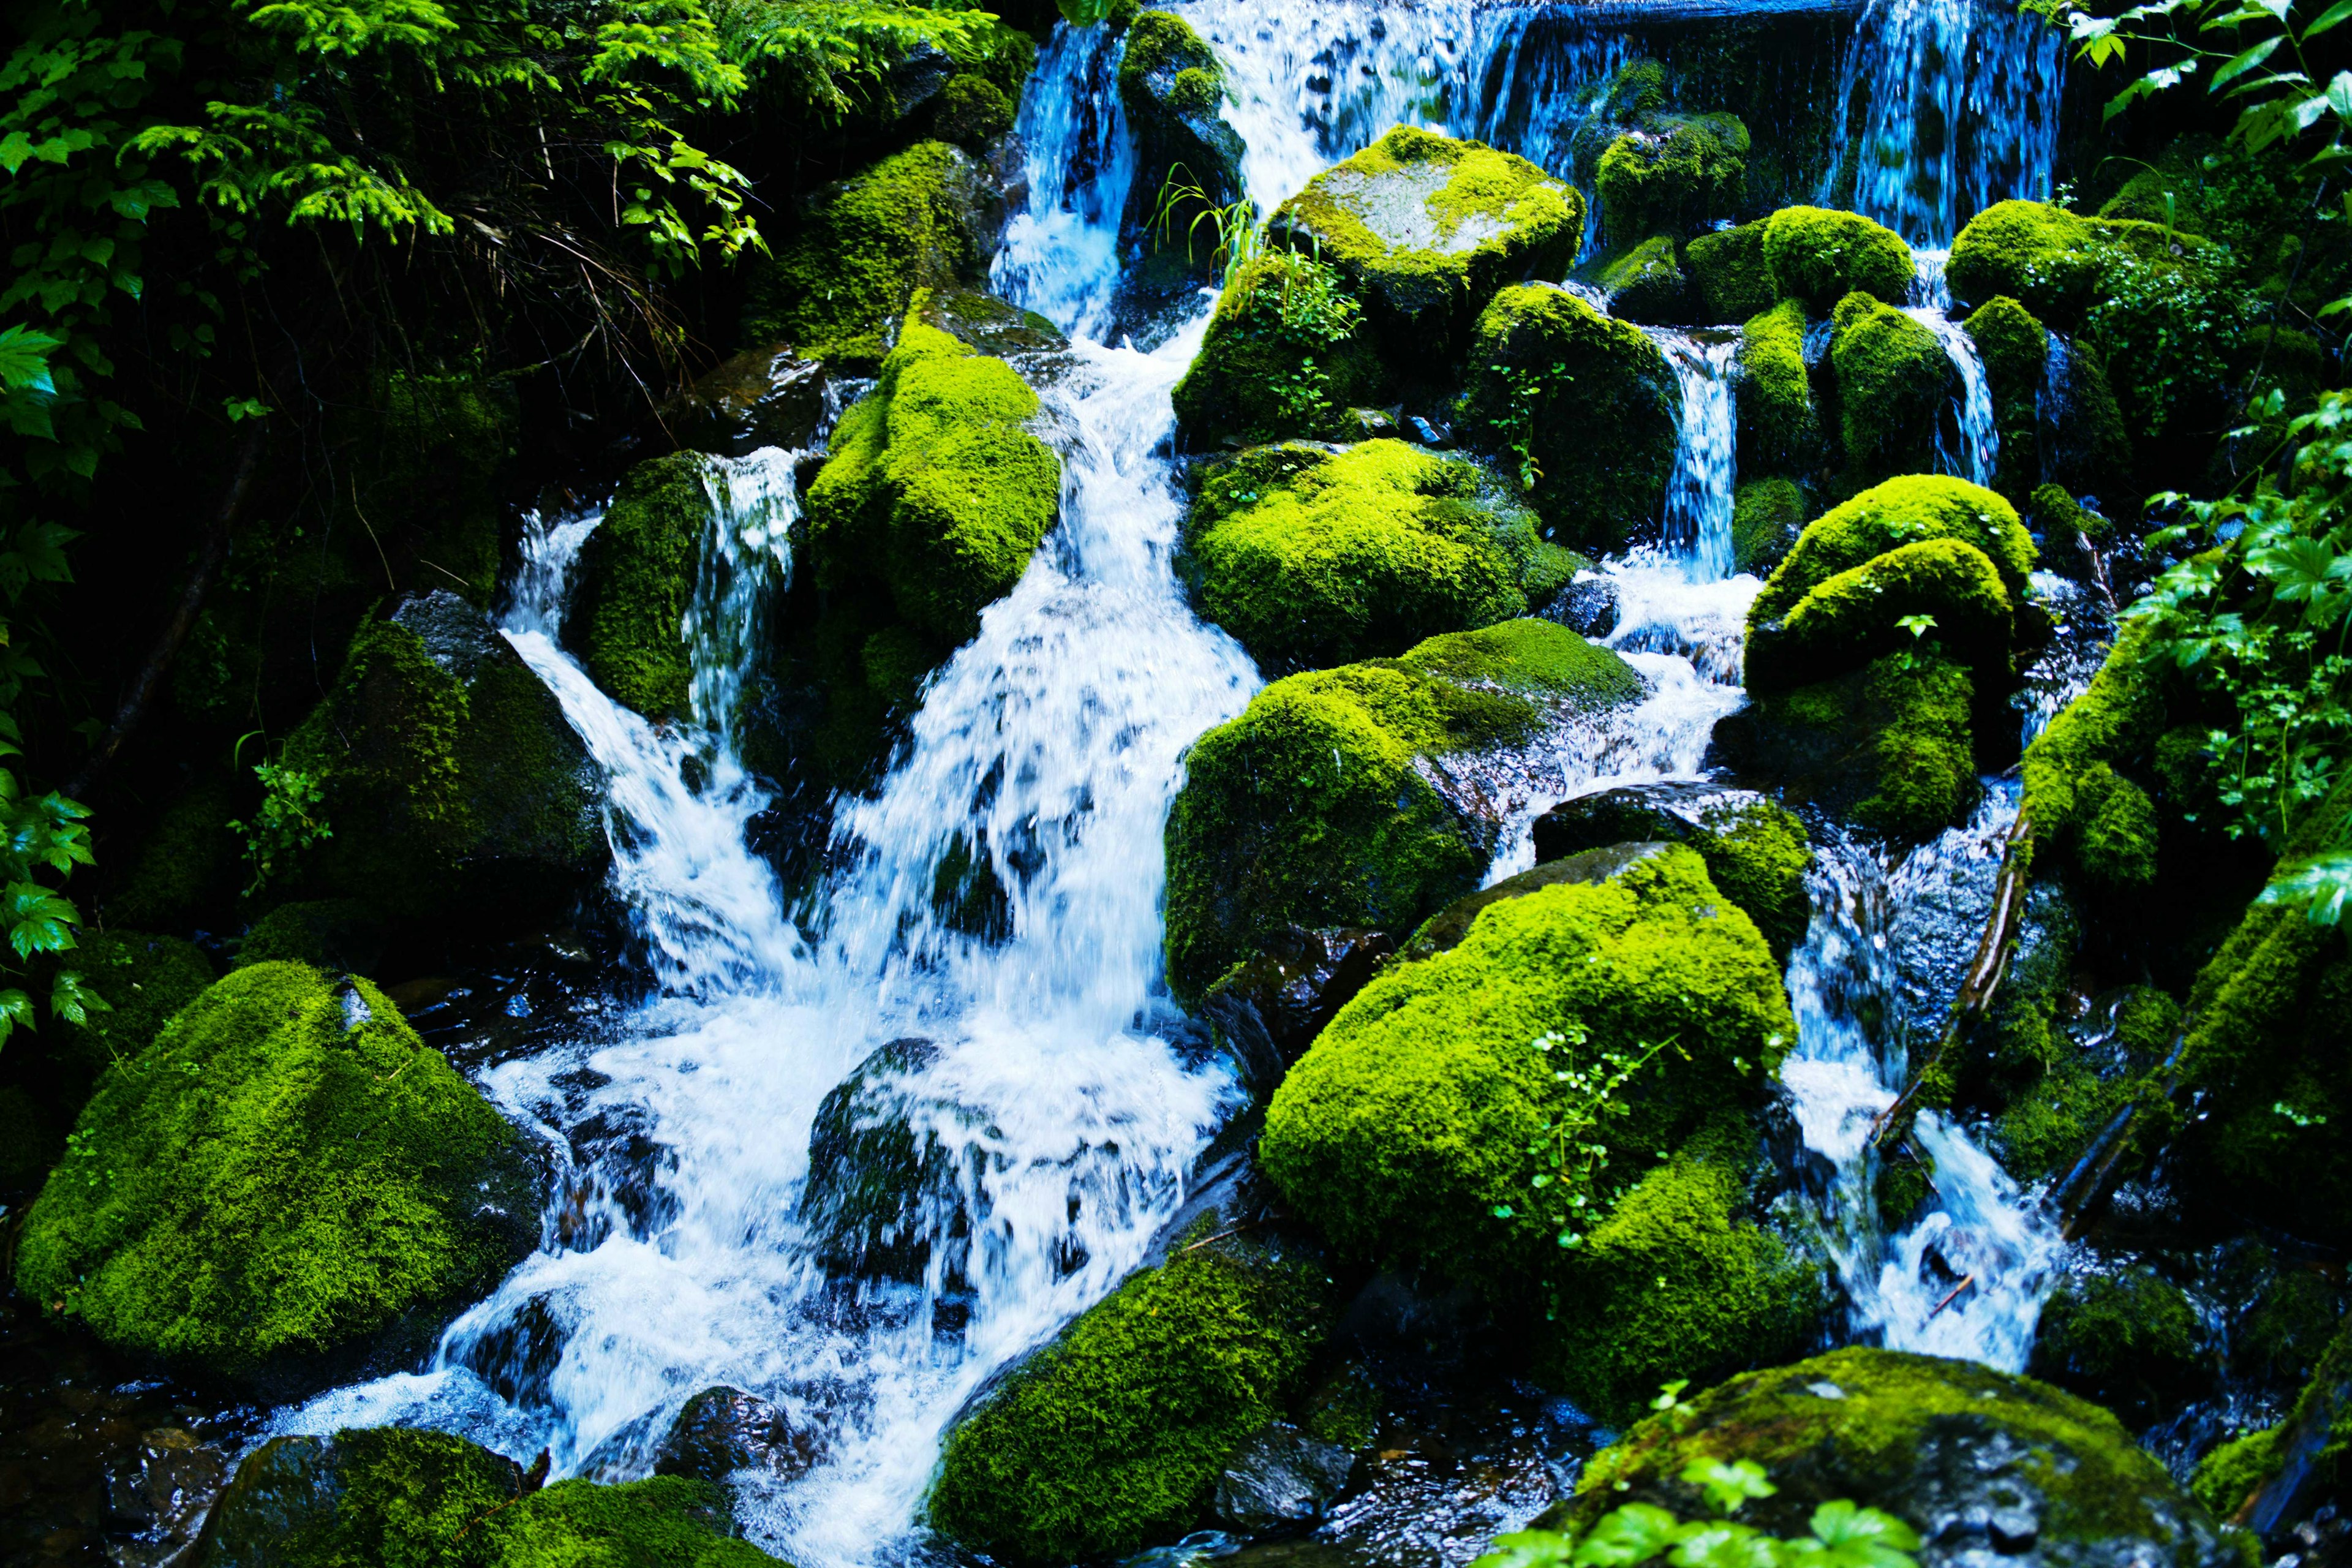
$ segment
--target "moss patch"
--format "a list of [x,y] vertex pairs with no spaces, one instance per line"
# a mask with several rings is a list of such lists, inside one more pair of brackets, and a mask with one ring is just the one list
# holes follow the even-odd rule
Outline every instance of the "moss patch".
[[1947,279],[1957,300],[1983,304],[2005,295],[2043,322],[2065,331],[2079,326],[2095,289],[2097,268],[2087,248],[2095,232],[2090,224],[2060,207],[2043,203],[2010,199],[1979,212],[1954,239],[1947,268]]
[[1751,693],[1769,694],[1819,681],[1921,645],[1924,639],[1901,621],[1923,614],[1933,620],[1930,635],[1946,657],[1961,661],[1996,687],[2009,678],[2015,609],[1996,569],[1982,551],[1959,539],[1937,539],[1902,545],[1819,584],[1777,621],[1750,621],[1743,674]]
[[1995,296],[1974,311],[1963,324],[1983,362],[2000,439],[1996,488],[2013,500],[2022,501],[2040,479],[2040,404],[2044,384],[2049,340],[2048,331],[2023,306],[2005,296]]
[[1802,490],[1792,479],[1777,477],[1742,481],[1735,491],[1733,531],[1734,563],[1736,572],[1763,576],[1775,571],[1799,539],[1805,524],[1807,507]]
[[118,930],[82,935],[76,948],[62,956],[58,966],[79,972],[86,987],[109,1004],[109,1011],[91,1011],[80,1026],[61,1019],[45,1022],[40,1036],[66,1067],[74,1085],[88,1086],[110,1065],[138,1057],[170,1019],[210,985],[214,977],[211,963],[191,943],[179,938]]
[[1376,400],[1386,378],[1355,296],[1347,290],[1334,268],[1310,256],[1281,251],[1251,260],[1222,293],[1198,354],[1172,392],[1174,407],[1189,444],[1201,448],[1344,433],[1351,407]]
[[1963,820],[1979,795],[1971,727],[1974,686],[1967,668],[1933,656],[1897,653],[1835,679],[1755,697],[1748,709],[1719,724],[1717,740],[1744,777],[1772,781],[1798,799],[1843,814],[1872,832],[1904,842],[1921,840]]
[[1633,245],[1600,269],[1598,282],[1610,301],[1611,314],[1619,319],[1642,323],[1675,323],[1692,317],[1687,280],[1673,237],[1661,234]]
[[1792,206],[1775,213],[1765,222],[1764,256],[1773,287],[1780,297],[1799,300],[1813,312],[1822,313],[1853,292],[1860,291],[1893,306],[1906,300],[1916,271],[1908,247],[1894,231],[1855,214],[1808,206]]
[[707,459],[694,452],[679,452],[639,463],[628,470],[583,552],[580,592],[568,633],[589,675],[614,700],[656,721],[685,713],[691,670],[680,629],[693,590],[712,506],[705,483]]
[[1905,312],[1860,293],[1849,294],[1836,308],[1830,355],[1836,379],[1841,437],[1848,484],[1859,488],[1892,475],[1923,473],[1935,468],[1937,428],[1949,404],[1957,375],[1936,331]]
[[1777,297],[1765,254],[1765,222],[1761,220],[1694,237],[1685,247],[1685,261],[1691,279],[1697,315],[1704,321],[1717,323],[1746,321],[1770,309]]
[[1759,624],[1781,617],[1822,583],[1904,544],[1942,539],[1966,542],[1989,558],[2005,592],[2013,598],[2024,595],[2037,559],[2034,546],[2013,508],[1996,493],[1948,476],[1915,474],[1884,482],[1832,509],[1811,523],[1755,600],[1750,621]]
[[1649,115],[1639,128],[1621,133],[1599,158],[1595,177],[1605,232],[1613,245],[1626,246],[1650,235],[1686,236],[1733,212],[1744,194],[1749,136],[1746,126],[1733,114],[1692,116]]
[[1801,303],[1790,300],[1748,319],[1743,327],[1738,359],[1741,374],[1735,390],[1739,413],[1738,458],[1741,468],[1753,472],[1811,473],[1823,457],[1823,434],[1804,353],[1807,322]]

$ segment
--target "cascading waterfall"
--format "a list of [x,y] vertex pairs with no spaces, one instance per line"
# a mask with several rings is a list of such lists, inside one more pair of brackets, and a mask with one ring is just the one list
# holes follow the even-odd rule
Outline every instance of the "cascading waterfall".
[[1739,342],[1736,333],[1712,333],[1701,336],[1674,330],[1650,329],[1677,376],[1680,395],[1677,447],[1666,498],[1664,533],[1668,550],[1685,559],[1694,581],[1710,582],[1730,577],[1733,566],[1732,524],[1737,449],[1732,379]]
[[1935,332],[1960,384],[1948,429],[1939,421],[1937,432],[1937,469],[1989,488],[1993,482],[1999,460],[1999,431],[1983,361],[1971,335],[1948,316],[1953,303],[1945,274],[1948,250],[1916,248],[1914,253],[1916,273],[1907,313]]

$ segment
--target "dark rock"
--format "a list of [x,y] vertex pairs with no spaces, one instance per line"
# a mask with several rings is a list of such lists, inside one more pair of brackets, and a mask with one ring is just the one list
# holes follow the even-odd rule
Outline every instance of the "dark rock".
[[1232,1455],[1216,1482],[1212,1508],[1216,1518],[1242,1531],[1258,1533],[1307,1523],[1321,1517],[1345,1486],[1353,1465],[1353,1456],[1345,1447],[1312,1438],[1287,1423],[1276,1420],[1251,1436]]
[[825,419],[826,376],[822,363],[795,355],[788,344],[774,344],[741,352],[712,369],[663,407],[660,419],[670,439],[681,448],[740,457],[764,446],[801,451],[814,446]]
[[1718,888],[1754,920],[1781,958],[1803,937],[1811,913],[1803,878],[1811,858],[1801,823],[1760,794],[1699,782],[1661,782],[1601,791],[1564,801],[1537,819],[1532,827],[1536,855],[1539,864],[1612,845],[1640,841],[1687,843],[1699,852]]
[[921,1280],[929,1268],[934,1246],[946,1245],[959,1253],[969,1245],[970,1225],[957,1159],[932,1131],[916,1129],[929,1119],[966,1117],[971,1113],[949,1100],[929,1099],[913,1090],[911,1082],[937,1058],[939,1048],[927,1039],[903,1038],[878,1047],[824,1099],[811,1128],[810,1175],[803,1192],[799,1214],[819,1237],[820,1255],[828,1271],[858,1278]]
[[1200,1012],[1216,1029],[1219,1043],[1234,1061],[1253,1097],[1263,1101],[1341,1006],[1360,989],[1396,950],[1395,938],[1382,931],[1353,928],[1307,929],[1294,926],[1275,936],[1258,954],[1219,980],[1204,997]]
[[110,1554],[118,1568],[173,1568],[188,1559],[204,1522],[230,1473],[226,1455],[180,1426],[149,1430],[108,1476],[108,1509],[116,1525],[128,1528],[128,1538],[112,1541]]
[[1603,638],[1616,629],[1620,617],[1619,593],[1616,579],[1603,572],[1580,571],[1549,603],[1537,608],[1537,613],[1590,638]]
[[694,1394],[682,1408],[654,1454],[655,1475],[680,1475],[722,1484],[737,1470],[756,1469],[788,1478],[803,1473],[822,1457],[824,1447],[814,1434],[795,1426],[782,1410],[757,1396],[720,1384]]
[[1068,348],[1067,338],[1046,318],[975,289],[936,289],[929,298],[923,313],[927,321],[983,353],[1002,358],[1061,353]]
[[462,683],[470,683],[483,666],[506,647],[479,608],[459,595],[444,588],[405,596],[393,610],[390,619],[415,634],[434,663]]

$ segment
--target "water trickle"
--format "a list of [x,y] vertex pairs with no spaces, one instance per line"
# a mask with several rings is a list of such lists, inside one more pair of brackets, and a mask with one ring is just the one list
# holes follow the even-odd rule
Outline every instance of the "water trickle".
[[1665,501],[1664,534],[1668,551],[1683,559],[1694,582],[1711,582],[1731,576],[1734,553],[1732,533],[1737,448],[1732,377],[1739,340],[1736,333],[1693,334],[1674,329],[1646,329],[1663,350],[1676,376],[1680,392],[1677,444]]
[[1937,422],[1937,454],[1938,470],[1990,488],[1998,466],[2000,436],[1985,367],[1974,340],[1961,325],[1948,319],[1952,302],[1945,274],[1948,250],[1922,249],[1915,251],[1916,276],[1907,313],[1935,332],[1960,384],[1948,422]]

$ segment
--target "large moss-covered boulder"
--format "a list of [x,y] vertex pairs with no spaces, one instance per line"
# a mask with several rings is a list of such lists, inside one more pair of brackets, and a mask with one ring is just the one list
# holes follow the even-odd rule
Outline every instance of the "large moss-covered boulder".
[[1744,194],[1749,137],[1746,125],[1735,115],[1717,113],[1694,116],[1649,115],[1641,125],[1619,135],[1600,157],[1595,176],[1604,233],[1612,247],[1628,246],[1651,235],[1687,236],[1734,212]]
[[841,590],[866,582],[883,584],[900,618],[919,633],[950,648],[974,635],[982,609],[1011,589],[1059,511],[1059,460],[1025,426],[1040,407],[1036,395],[1005,362],[980,354],[933,326],[910,321],[886,363],[875,391],[842,415],[825,467],[810,488],[806,503],[808,549],[821,586]]
[[1281,673],[1399,653],[1433,635],[1471,629],[1526,615],[1530,602],[1544,603],[1573,576],[1583,558],[1541,541],[1528,509],[1475,464],[1381,438],[1339,452],[1303,444],[1255,449],[1211,474],[1186,522],[1190,559],[1202,614],[1235,636],[1265,671]]
[[2011,298],[2042,321],[2064,331],[2078,327],[2096,289],[2098,267],[2089,249],[2095,231],[2092,224],[2054,205],[2011,199],[1990,205],[1970,220],[1954,239],[1947,267],[1947,279],[1957,300],[1979,306],[1998,296]]
[[1925,472],[1936,467],[1937,431],[1958,384],[1958,376],[1939,337],[1930,327],[1905,312],[1858,291],[1845,297],[1835,309],[1830,354],[1836,383],[1841,441],[1848,483],[1858,488],[1899,474]]
[[1742,671],[1751,694],[1769,694],[1826,679],[1903,649],[1923,646],[1930,634],[1941,654],[1975,670],[1991,689],[2009,678],[2017,610],[1990,560],[1971,543],[1951,538],[1906,543],[1822,582],[1777,619],[1750,621]]
[[1685,246],[1685,262],[1691,279],[1697,319],[1711,323],[1744,321],[1768,310],[1775,303],[1776,292],[1765,253],[1766,219],[1696,236]]
[[1008,1563],[1045,1565],[1121,1556],[1184,1533],[1202,1516],[1227,1458],[1296,1398],[1332,1322],[1329,1286],[1320,1263],[1273,1255],[1245,1238],[1230,1236],[1182,1246],[1164,1264],[1139,1271],[982,1398],[949,1434],[929,1504],[929,1521],[950,1538]]
[[[1240,166],[1244,149],[1241,137],[1220,116],[1226,93],[1223,68],[1213,51],[1186,20],[1169,11],[1140,12],[1129,26],[1118,77],[1118,93],[1135,138],[1137,163],[1129,195],[1129,225],[1139,231],[1158,217],[1165,224],[1154,258],[1163,261],[1190,253],[1201,269],[1209,266],[1209,247],[1186,244],[1193,221],[1210,209],[1228,206],[1244,195]],[[1194,187],[1201,197],[1161,211],[1162,192],[1171,185]]]
[[1525,744],[1552,724],[1638,700],[1643,685],[1622,658],[1549,621],[1524,620],[1432,638],[1402,657],[1293,676],[1265,688],[1239,717],[1206,733],[1188,753],[1187,778],[1169,817],[1167,939],[1170,981],[1181,997],[1192,998],[1264,941],[1288,927],[1356,926],[1403,931],[1474,887],[1492,857],[1501,826],[1490,803],[1446,785],[1437,761]]
[[383,1427],[272,1438],[246,1458],[212,1511],[193,1560],[195,1568],[327,1568],[351,1564],[447,1564],[451,1568],[543,1568],[554,1564],[609,1563],[680,1568],[761,1568],[779,1561],[736,1538],[729,1493],[716,1482],[667,1475],[616,1487],[573,1479],[537,1490],[516,1462],[454,1436],[434,1431]]
[[1521,157],[1401,125],[1369,147],[1325,172],[1278,208],[1267,226],[1271,243],[1315,254],[1336,267],[1350,291],[1361,300],[1384,355],[1393,363],[1433,374],[1469,346],[1471,329],[1486,303],[1503,285],[1528,278],[1558,280],[1574,262],[1583,232],[1581,195]]
[[1533,826],[1534,848],[1539,863],[1627,842],[1686,842],[1699,853],[1715,885],[1749,914],[1780,959],[1803,937],[1811,915],[1804,875],[1813,858],[1805,828],[1792,814],[1762,795],[1706,783],[1670,782],[1623,786],[1570,798],[1537,818]]
[[819,191],[800,206],[771,260],[755,265],[746,288],[740,338],[746,344],[788,343],[810,358],[870,363],[886,352],[885,323],[906,313],[916,291],[979,281],[993,240],[992,225],[1001,222],[981,165],[960,147],[929,140],[887,157],[864,171]]
[[935,1131],[936,1122],[968,1115],[951,1101],[921,1090],[914,1080],[937,1059],[938,1047],[919,1037],[906,1037],[878,1047],[822,1100],[810,1131],[810,1172],[798,1205],[828,1271],[844,1276],[920,1282],[939,1245],[961,1252],[970,1240],[956,1160]]
[[2205,1328],[2183,1289],[2141,1266],[2070,1279],[2043,1303],[2030,1364],[2034,1374],[2137,1419],[2147,1419],[2195,1384]]
[[1822,422],[1816,405],[1806,353],[1807,321],[1801,303],[1792,299],[1748,318],[1742,328],[1738,360],[1741,374],[1735,386],[1738,420],[1738,468],[1744,474],[1807,475],[1821,468],[1825,450]]
[[1534,1281],[1548,1275],[1559,1226],[1529,1182],[1544,1167],[1529,1154],[1566,1093],[1555,1074],[1595,1071],[1605,1051],[1633,1058],[1671,1035],[1676,1046],[1640,1068],[1621,1116],[1603,1119],[1592,1133],[1623,1154],[1604,1187],[1623,1190],[1647,1164],[1723,1110],[1755,1099],[1794,1037],[1775,963],[1754,923],[1714,887],[1697,853],[1679,845],[1608,859],[1603,880],[1558,880],[1485,907],[1456,946],[1380,974],[1339,1014],[1275,1093],[1259,1152],[1268,1176],[1346,1255],[1436,1264],[1467,1279]]
[[637,463],[624,475],[600,522],[583,548],[579,587],[566,630],[583,667],[600,688],[619,702],[656,721],[682,716],[687,710],[691,668],[680,629],[692,595],[714,507],[708,486],[709,460],[697,452],[681,451]]
[[2000,442],[1995,484],[2004,496],[2021,503],[2041,482],[2042,408],[2049,351],[2049,332],[2024,307],[2006,296],[1994,296],[1969,316],[1963,325],[1983,363]]
[[2106,1411],[2053,1387],[1969,1363],[1859,1347],[1731,1380],[1667,1414],[1648,1417],[1587,1466],[1574,1496],[1538,1521],[1538,1527],[1580,1531],[1628,1503],[1664,1508],[1685,1519],[1719,1517],[1689,1473],[1700,1460],[1758,1464],[1775,1490],[1744,1504],[1739,1521],[1775,1537],[1809,1535],[1815,1509],[1840,1499],[1895,1516],[1932,1544],[1920,1557],[1930,1563],[1990,1559],[2052,1565],[2139,1563],[2175,1568],[2219,1568],[2236,1560],[2210,1516]]
[[1355,406],[1375,400],[1387,377],[1359,301],[1333,266],[1311,255],[1277,249],[1251,259],[1222,291],[1198,353],[1171,395],[1187,444],[1201,450],[1299,437],[1339,436],[1347,431]]
[[1609,300],[1610,313],[1620,320],[1650,324],[1670,324],[1691,321],[1695,315],[1688,279],[1672,237],[1661,234],[1633,245],[1610,260],[1597,274],[1597,283]]
[[1795,481],[1780,475],[1741,481],[1735,489],[1733,529],[1734,570],[1742,574],[1763,576],[1774,572],[1801,536],[1809,506],[1802,488]]
[[1808,206],[1781,208],[1766,220],[1764,248],[1767,268],[1777,295],[1801,301],[1812,312],[1822,313],[1856,290],[1897,306],[1906,299],[1916,272],[1908,247],[1891,230],[1856,214]]
[[232,972],[176,1016],[136,1062],[109,1071],[81,1115],[73,1151],[49,1178],[27,1219],[17,1256],[17,1287],[50,1311],[78,1319],[109,1344],[236,1375],[342,1349],[393,1331],[409,1351],[427,1342],[438,1313],[485,1292],[536,1241],[535,1164],[525,1140],[363,980],[335,981],[299,963],[263,963]]
[[1750,624],[1762,624],[1783,617],[1807,595],[1831,578],[1905,544],[1948,539],[1969,543],[1989,558],[2007,595],[2021,597],[2036,563],[2036,549],[2013,508],[1997,493],[1948,475],[1915,474],[1885,481],[1843,502],[1810,523],[1751,605]]
[[2089,688],[2060,711],[2026,749],[2021,763],[2021,814],[2035,832],[2037,865],[2049,871],[2070,870],[2094,886],[2124,889],[2144,887],[2155,879],[2158,837],[2152,792],[2163,786],[2167,761],[2179,764],[2200,756],[2208,739],[2201,726],[2171,734],[2158,671],[2147,660],[2150,634],[2145,623],[2126,623]]
[[1477,321],[1465,412],[1471,438],[1501,454],[1505,463],[1532,463],[1530,499],[1558,542],[1598,554],[1619,549],[1658,526],[1676,443],[1679,395],[1675,378],[1659,346],[1632,323],[1614,321],[1572,293],[1544,287],[1511,287],[1496,295]]

